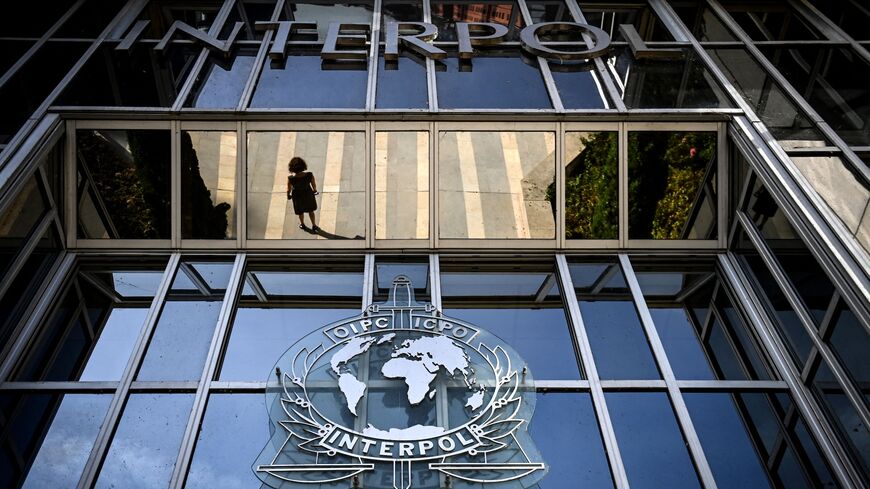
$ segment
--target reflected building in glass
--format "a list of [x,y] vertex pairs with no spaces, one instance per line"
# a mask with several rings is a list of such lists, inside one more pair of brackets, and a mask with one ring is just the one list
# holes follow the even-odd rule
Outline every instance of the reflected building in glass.
[[[82,0],[75,2],[9,2],[0,21],[0,371],[0,488],[479,488],[870,488],[870,21],[870,8],[862,1],[600,0],[197,0]],[[325,449],[304,462],[272,442],[282,425],[269,414],[303,409],[304,399],[265,404],[296,371],[278,359],[328,327],[359,316],[363,336],[389,305],[400,322],[421,310],[435,318],[423,339],[476,330],[510,348],[524,406],[506,419],[510,435],[451,459],[451,448],[393,432],[396,449],[372,463],[362,442],[349,448],[350,465]],[[309,429],[327,446],[336,423],[362,438],[365,430],[428,429],[451,434],[477,409],[466,393],[496,388],[500,377],[473,377],[434,362],[432,389],[412,404],[407,384],[385,374],[384,366],[411,345],[407,342],[363,351],[354,366],[326,364],[306,395],[336,422]],[[341,375],[349,375],[367,389],[351,411]],[[270,449],[282,477],[264,476],[258,461]],[[421,447],[439,451],[435,462],[407,455]],[[298,472],[321,471],[316,484],[298,484]]]

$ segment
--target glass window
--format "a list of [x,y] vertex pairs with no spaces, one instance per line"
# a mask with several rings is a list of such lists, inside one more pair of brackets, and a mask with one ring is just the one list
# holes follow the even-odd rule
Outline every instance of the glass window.
[[755,488],[774,487],[805,488],[838,486],[822,462],[823,458],[811,439],[803,440],[791,429],[785,429],[791,423],[785,419],[785,411],[795,414],[795,408],[786,394],[746,393],[685,393],[684,398],[718,487],[751,487]]
[[423,6],[421,0],[383,0],[381,7],[381,27],[382,35],[385,30],[386,23],[391,22],[405,22],[422,21],[424,17]]
[[616,80],[627,108],[722,108],[732,106],[723,91],[716,85],[704,64],[691,49],[684,49],[682,58],[678,60],[637,60],[628,48],[617,48],[606,61]]
[[831,321],[831,332],[828,341],[832,349],[839,359],[842,366],[850,376],[866,398],[870,398],[870,391],[867,386],[870,385],[870,364],[867,360],[867,352],[870,352],[870,337],[866,328],[857,318],[845,301],[841,298],[838,303]]
[[[171,234],[170,185],[171,138],[168,130],[78,130],[76,143],[80,178],[86,182],[78,194],[80,205],[78,238],[169,239]],[[86,199],[90,199],[93,214],[85,209]]]
[[543,489],[551,489],[572,487],[599,488],[613,487],[609,466],[591,399],[589,393],[539,393],[529,431],[541,452],[542,458],[548,465],[549,473],[538,485]]
[[535,269],[520,270],[494,265],[478,267],[457,263],[441,263],[441,280],[444,315],[464,320],[485,329],[513,347],[527,363],[535,379],[582,379],[555,271],[552,267],[541,265]]
[[456,53],[448,53],[448,57],[436,62],[436,77],[439,108],[444,109],[470,109],[474,108],[507,109],[552,109],[551,103],[536,58],[527,58],[525,54],[516,51],[480,53],[469,62],[459,60]]
[[304,263],[296,262],[292,264],[252,264],[246,272],[243,289],[225,351],[219,378],[226,381],[262,381],[272,376],[276,360],[294,343],[316,329],[336,321],[358,314],[362,303],[363,279],[361,262],[339,262],[326,269],[323,265],[306,267]]
[[309,308],[270,307],[265,303],[261,308],[243,303],[237,310],[230,337],[226,350],[220,375],[220,381],[263,381],[271,378],[274,374],[273,367],[282,354],[296,342],[313,331],[333,322],[359,314],[359,308],[333,308],[329,309]]
[[[10,3],[0,21],[0,30],[4,37],[28,37],[39,38],[70,8],[70,4],[63,2],[50,2],[43,5],[36,3]],[[21,21],[26,18],[26,22]]]
[[127,51],[117,51],[115,43],[107,43],[100,46],[91,56],[56,100],[55,105],[66,106],[116,106],[139,107],[171,107],[175,100],[187,76],[195,58],[202,50],[189,44],[171,43],[163,54],[153,51],[152,43],[142,43]]
[[52,488],[72,488],[76,487],[108,408],[112,396],[105,394],[28,394],[7,393],[0,395],[0,403],[3,407],[3,419],[0,424],[3,429],[2,442],[3,449],[0,453],[0,484],[4,487],[19,487],[27,489]]
[[565,231],[567,239],[618,239],[618,132],[566,132],[565,139]]
[[833,1],[821,0],[811,0],[812,4],[850,36],[857,40],[870,40],[870,32],[865,28],[870,20],[870,11],[859,3],[849,0]]
[[802,148],[828,145],[827,141],[815,127],[803,111],[787,97],[785,93],[745,49],[707,49],[707,52],[716,63],[721,71],[740,93],[742,97],[754,110],[766,127],[785,149]]
[[859,81],[870,79],[870,65],[851,48],[827,48],[791,46],[787,49],[762,47],[762,51],[790,83],[834,130],[850,145],[863,146],[870,145],[870,133],[867,122],[870,118],[870,102],[866,101],[867,85]]
[[829,418],[837,429],[844,444],[857,464],[863,469],[863,473],[867,474],[870,469],[870,433],[862,418],[847,396],[832,372],[823,359],[819,359],[820,363],[815,373],[809,382],[814,394],[826,410]]
[[235,201],[237,157],[237,140],[235,131],[182,131],[180,143],[181,147],[181,190],[182,238],[217,239],[232,238],[236,236],[235,227],[236,206]]
[[686,263],[675,265],[637,260],[634,266],[640,286],[659,336],[666,352],[672,369],[677,379],[696,380],[739,380],[768,378],[768,373],[754,337],[736,312],[715,274],[712,263]]
[[35,41],[29,40],[10,40],[4,39],[0,41],[0,76],[4,75],[35,43]]
[[427,302],[431,300],[430,288],[429,263],[426,258],[396,258],[388,257],[384,258],[378,257],[375,267],[373,302],[382,302],[387,300],[396,277],[403,275],[410,280],[413,288],[415,299],[420,302]]
[[457,41],[455,27],[456,22],[487,22],[500,24],[509,28],[507,40],[518,40],[520,31],[524,25],[522,14],[515,1],[509,0],[498,0],[494,1],[480,1],[472,3],[441,1],[433,1],[431,6],[432,12],[432,22],[438,28],[438,41]]
[[386,61],[382,55],[378,60],[378,65],[376,105],[376,109],[398,109],[413,108],[424,109],[428,108],[428,96],[427,75],[425,59],[420,58],[408,53],[402,53],[398,61]]
[[[149,25],[142,37],[148,39],[161,39],[175,21],[181,21],[199,30],[207,32],[210,28],[223,4],[222,0],[203,0],[193,3],[182,2],[180,3],[173,0],[150,0],[139,16],[139,20],[150,20]],[[120,38],[121,33],[116,32]]]
[[24,357],[19,363],[16,380],[31,381],[68,381],[77,380],[116,381],[120,380],[139,335],[153,296],[121,297],[111,285],[95,278],[97,274],[110,276],[116,273],[120,279],[132,272],[138,275],[150,274],[158,281],[162,275],[162,264],[154,264],[153,272],[146,269],[130,270],[85,266],[59,298],[55,310],[45,319],[43,324],[28,346]]
[[598,0],[588,1],[582,0],[579,4],[587,24],[599,27],[609,34],[614,41],[625,41],[618,29],[621,24],[629,24],[633,25],[644,41],[674,41],[672,37],[664,25],[655,14],[651,8],[626,5],[616,5],[611,1],[604,1]]
[[[0,98],[3,102],[3,109],[0,113],[0,144],[6,144],[18,131],[21,126],[35,111],[91,45],[91,41],[81,42],[57,42],[51,41],[46,43],[0,87]],[[4,17],[9,16],[19,24],[26,24],[30,21],[21,22],[19,18],[4,13]]]
[[526,5],[534,23],[553,22],[573,22],[573,16],[563,0],[526,0]]
[[629,238],[634,239],[715,239],[717,235],[716,198],[717,135],[713,132],[630,132],[628,136],[628,166]]
[[667,394],[660,392],[607,392],[605,396],[629,482],[633,488],[647,488],[678,487],[682,488],[701,487],[685,442],[675,418]]
[[37,177],[31,177],[22,185],[17,195],[6,207],[0,215],[0,272],[5,272],[7,267],[19,252],[21,247],[25,244],[29,235],[47,209]]
[[562,64],[550,62],[549,68],[563,105],[567,109],[602,109],[609,108],[604,86],[599,80],[599,76],[594,63]]
[[221,302],[203,302],[171,301],[166,303],[136,380],[199,380],[204,364],[221,306]]
[[[352,108],[363,109],[366,103],[367,73],[366,62],[339,62],[324,60],[316,53],[293,52],[281,61],[270,61],[266,63],[254,90],[250,108],[327,108],[331,109]],[[327,25],[321,18],[317,25]],[[370,17],[364,23],[371,23]]]
[[620,267],[615,263],[571,263],[570,270],[582,317],[600,378],[605,379],[660,379],[659,373],[645,334]]
[[690,29],[694,38],[701,42],[736,41],[736,39],[730,31],[713,11],[704,4],[699,2],[673,2],[671,6],[681,19],[686,26]]
[[188,420],[194,397],[192,394],[131,394],[127,403],[96,482],[95,487],[99,489],[119,487],[134,488],[152,488],[168,486]]
[[41,241],[39,246],[24,262],[19,272],[11,281],[6,292],[0,299],[0,348],[4,348],[11,337],[17,325],[49,270],[57,255],[51,248],[60,248],[56,238],[53,243],[50,238],[45,247]]
[[290,20],[302,22],[316,22],[318,36],[316,40],[321,43],[325,40],[329,22],[354,23],[371,25],[373,18],[373,3],[368,1],[295,0],[287,1],[285,8]]
[[[365,231],[365,184],[366,147],[364,132],[249,132],[247,156],[247,231],[249,239],[363,239]],[[292,157],[301,157],[307,164],[307,171],[318,192],[312,197],[305,186],[301,186],[296,200],[287,198],[289,175],[288,164]],[[313,230],[306,217],[306,228],[300,228],[300,222],[294,214],[298,214],[300,218],[311,210],[309,198],[315,200],[316,206],[314,210],[319,231]]]
[[375,239],[428,239],[429,232],[429,132],[425,131],[409,132],[377,132],[375,138]]
[[191,489],[202,488],[259,486],[260,482],[254,474],[251,467],[259,454],[267,445],[270,435],[268,420],[263,416],[265,397],[263,393],[254,394],[214,394],[210,395],[185,486]]
[[807,359],[812,343],[802,323],[786,298],[779,285],[755,249],[748,245],[741,253],[746,266],[751,272],[757,282],[757,289],[767,300],[768,309],[777,320],[775,324],[779,326],[780,333],[786,340],[786,344],[798,365],[802,365]]
[[496,239],[511,239],[526,238],[555,239],[555,134],[550,132],[442,132],[439,136],[439,208],[440,238],[445,239],[483,238]]
[[236,109],[256,60],[256,53],[248,50],[240,50],[229,58],[210,55],[207,60],[205,65],[197,75],[195,83],[184,106],[204,109],[215,108]]
[[772,41],[777,40],[784,41],[815,40],[824,38],[812,26],[787,3],[767,0],[745,4],[737,2],[726,4],[726,8],[731,16],[740,26],[745,33],[755,41]]
[[114,0],[88,0],[81,5],[75,11],[53,35],[54,38],[96,38],[108,25],[123,6],[122,2],[118,2]]

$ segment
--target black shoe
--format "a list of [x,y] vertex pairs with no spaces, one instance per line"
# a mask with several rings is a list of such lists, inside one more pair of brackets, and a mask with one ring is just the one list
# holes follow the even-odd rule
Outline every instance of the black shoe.
[[299,229],[305,230],[306,228],[307,227],[303,224],[300,224],[299,227]]
[[321,227],[320,229],[317,225],[314,225],[312,228],[312,229],[314,232],[318,232],[321,231]]

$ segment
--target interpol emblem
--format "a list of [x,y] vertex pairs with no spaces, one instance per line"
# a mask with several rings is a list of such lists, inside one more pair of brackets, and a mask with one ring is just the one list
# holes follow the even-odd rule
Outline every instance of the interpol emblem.
[[491,334],[466,322],[442,316],[432,305],[415,302],[410,280],[401,275],[394,280],[388,302],[371,305],[362,315],[330,324],[306,336],[281,355],[270,378],[266,395],[273,436],[252,467],[264,484],[277,489],[343,482],[339,487],[393,488],[398,489],[456,487],[488,483],[503,483],[504,487],[531,487],[548,471],[527,431],[536,404],[532,374],[514,350]]

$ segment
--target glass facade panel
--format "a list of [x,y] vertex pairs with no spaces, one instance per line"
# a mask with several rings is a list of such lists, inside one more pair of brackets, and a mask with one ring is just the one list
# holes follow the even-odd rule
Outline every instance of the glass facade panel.
[[684,398],[718,486],[724,487],[787,488],[833,487],[837,486],[824,465],[814,466],[812,461],[821,460],[821,455],[814,443],[805,443],[788,425],[785,412],[794,413],[795,409],[788,396],[760,393],[687,393]]
[[427,239],[429,235],[429,177],[430,173],[429,152],[429,132],[377,132],[375,138],[375,239]]
[[232,238],[236,236],[236,196],[237,140],[236,133],[228,131],[181,131],[181,188],[182,238],[215,239]]
[[860,415],[829,368],[822,359],[809,383],[814,394],[827,413],[845,446],[854,460],[863,471],[865,478],[870,471],[870,431]]
[[0,113],[0,144],[8,143],[26,121],[43,102],[85,52],[91,42],[47,42],[8,79],[0,88],[0,98],[5,106]]
[[565,238],[570,239],[618,239],[618,184],[619,180],[618,159],[618,132],[567,132],[565,143],[566,162],[565,177]]
[[213,55],[208,58],[205,65],[197,75],[196,81],[184,106],[202,109],[217,108],[232,109],[236,108],[256,60],[256,53],[246,50],[240,52],[229,58],[219,58]]
[[455,23],[460,22],[487,22],[500,24],[508,28],[507,40],[518,40],[520,30],[524,25],[522,14],[516,2],[511,0],[478,2],[472,3],[433,0],[431,4],[432,14],[432,22],[438,29],[439,34],[438,41],[456,41]]
[[[365,232],[365,138],[362,132],[335,132],[248,132],[247,165],[247,239],[362,239]],[[292,214],[298,214],[300,221],[310,207],[304,202],[298,203],[288,198],[289,169],[288,164],[292,157],[303,158],[319,193],[315,193],[318,232],[308,228],[302,229]]]
[[538,393],[534,416],[529,429],[531,434],[536,440],[549,440],[539,444],[543,457],[548,463],[550,472],[539,484],[541,489],[553,489],[567,487],[608,488],[613,486],[607,459],[589,393]]
[[258,487],[261,483],[255,476],[251,466],[270,438],[269,425],[262,417],[252,414],[263,412],[265,395],[261,393],[253,394],[215,394],[210,396],[201,428],[185,486],[189,489],[211,489],[217,487]]
[[628,136],[628,167],[629,239],[715,239],[717,235],[716,215],[717,155],[716,134],[707,132],[630,132]]
[[[304,108],[363,109],[366,103],[367,70],[365,62],[338,64],[337,62],[323,61],[317,53],[294,53],[282,61],[271,61],[266,63],[254,90],[250,108]],[[320,26],[326,25],[321,21]]]
[[650,7],[645,6],[623,4],[611,1],[594,0],[590,1],[583,0],[578,2],[587,23],[600,28],[609,34],[613,40],[625,41],[619,29],[619,25],[626,24],[633,25],[643,41],[673,41],[673,37],[658,18]]
[[373,302],[382,302],[387,300],[393,288],[393,281],[400,276],[405,276],[410,280],[413,290],[415,299],[420,302],[431,302],[429,264],[427,258],[414,258],[404,259],[387,257],[383,259],[379,258],[375,265],[373,286]]
[[724,93],[715,83],[701,60],[691,50],[684,50],[681,60],[637,60],[629,49],[617,49],[614,55],[606,58],[611,73],[615,78],[624,102],[628,108],[711,108],[730,107],[731,105]]
[[866,400],[870,401],[870,364],[867,360],[867,353],[870,349],[870,337],[866,329],[842,298],[838,302],[830,323],[831,331],[828,342],[845,370]]
[[841,137],[849,144],[859,146],[870,146],[870,128],[867,123],[870,118],[870,103],[865,99],[866,85],[858,80],[870,80],[870,64],[850,48],[825,48],[790,46],[786,49],[762,47],[761,50],[789,82]]
[[555,239],[555,211],[552,198],[555,179],[555,136],[549,132],[441,132],[439,136],[439,169],[440,173],[439,204],[440,238],[445,239],[507,239],[526,238]]
[[19,251],[22,245],[26,242],[28,237],[47,209],[41,189],[35,176],[26,181],[16,197],[7,206],[0,215],[0,271],[4,271]]
[[607,392],[605,396],[616,434],[629,482],[633,488],[647,488],[678,487],[682,488],[701,487],[666,393],[660,392]]
[[79,212],[79,238],[100,239],[111,238],[134,239],[169,239],[171,234],[170,183],[171,140],[169,131],[157,130],[78,130],[76,142],[80,178],[87,183],[79,190],[78,197],[81,207],[86,196],[90,197],[95,213]]
[[123,486],[129,488],[155,488],[168,486],[192,405],[194,396],[190,394],[131,394],[128,400],[96,482],[95,487],[101,489]]
[[582,379],[568,322],[554,270],[542,267],[524,272],[507,268],[488,267],[476,270],[474,266],[464,266],[459,263],[446,263],[441,265],[441,283],[444,314],[482,327],[514,347],[527,363],[535,379]]
[[428,96],[426,66],[425,60],[409,54],[405,54],[397,61],[386,61],[382,55],[378,60],[377,89],[375,108],[380,109],[427,109],[429,105]]
[[552,106],[536,59],[527,59],[524,54],[515,51],[510,52],[482,54],[475,57],[469,62],[459,60],[455,53],[449,53],[447,58],[440,60],[436,66],[436,74],[439,108],[447,109],[548,109]]
[[609,108],[606,95],[598,74],[593,63],[567,64],[558,64],[551,61],[549,68],[563,105],[567,109],[602,109]]
[[3,487],[33,489],[48,488],[66,488],[71,489],[76,487],[111,400],[111,396],[103,394],[68,394],[34,393],[22,394],[9,392],[0,395],[3,418],[0,424],[2,445],[4,449],[0,453],[0,483]]
[[366,1],[298,0],[290,0],[285,7],[289,20],[304,22],[314,22],[318,24],[316,42],[323,42],[326,38],[329,22],[353,23],[362,24],[371,24],[373,17],[373,3]]
[[601,379],[660,379],[659,373],[645,334],[620,267],[615,263],[571,263],[570,269],[583,321]]
[[127,52],[116,50],[117,44],[108,43],[103,45],[92,55],[57,99],[54,105],[69,106],[118,106],[141,107],[168,107],[172,106],[195,58],[200,51],[188,45],[170,45],[165,55],[154,52],[150,45],[140,46]]

